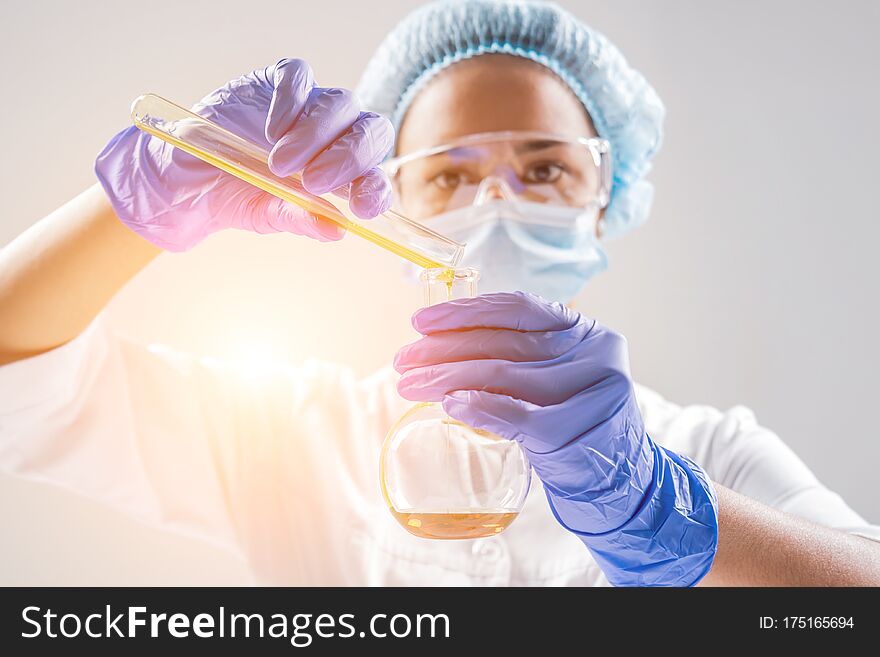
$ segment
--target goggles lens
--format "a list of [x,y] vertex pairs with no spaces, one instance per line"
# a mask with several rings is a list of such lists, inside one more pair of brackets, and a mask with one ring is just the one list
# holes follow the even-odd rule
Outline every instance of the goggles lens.
[[385,167],[394,184],[396,200],[403,212],[416,219],[421,219],[469,205],[496,199],[518,200],[572,207],[584,207],[593,204],[603,207],[607,204],[611,186],[610,147],[605,140],[594,138],[567,139],[541,133],[515,133],[505,132],[472,135],[448,144],[423,150],[388,160]]

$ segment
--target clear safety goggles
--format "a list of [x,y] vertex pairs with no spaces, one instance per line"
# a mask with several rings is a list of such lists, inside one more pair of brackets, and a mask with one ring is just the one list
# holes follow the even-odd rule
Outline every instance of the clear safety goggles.
[[389,159],[383,165],[393,183],[396,203],[405,214],[419,220],[455,209],[496,199],[516,200],[570,207],[607,206],[610,196],[612,176],[610,144],[602,138],[567,138],[543,132],[504,131],[473,134],[451,142]]

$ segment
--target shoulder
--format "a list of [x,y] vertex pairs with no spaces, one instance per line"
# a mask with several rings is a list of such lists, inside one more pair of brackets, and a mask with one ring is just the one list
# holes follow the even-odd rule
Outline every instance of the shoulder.
[[652,389],[636,384],[635,391],[647,432],[658,444],[689,457],[707,470],[714,479],[725,478],[730,463],[745,452],[759,451],[781,441],[770,431],[760,426],[753,411],[745,406],[737,405],[725,410],[703,404],[679,405],[668,400]]
[[723,439],[732,437],[741,432],[759,428],[755,413],[746,406],[737,405],[725,410],[703,404],[680,405],[668,400],[657,392],[643,385],[635,384],[635,394],[648,432],[659,441],[676,441],[701,437],[705,439],[712,437]]

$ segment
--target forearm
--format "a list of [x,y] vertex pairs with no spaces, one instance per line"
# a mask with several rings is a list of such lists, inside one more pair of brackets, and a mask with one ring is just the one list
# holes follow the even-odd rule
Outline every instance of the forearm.
[[126,228],[115,215],[102,189],[95,185],[34,225],[0,251],[0,350],[0,365],[48,351],[71,340],[84,329],[124,284],[162,251]]
[[719,539],[717,553],[710,571],[700,584],[711,586],[880,586],[880,543],[815,524],[769,507],[716,484],[719,507]]

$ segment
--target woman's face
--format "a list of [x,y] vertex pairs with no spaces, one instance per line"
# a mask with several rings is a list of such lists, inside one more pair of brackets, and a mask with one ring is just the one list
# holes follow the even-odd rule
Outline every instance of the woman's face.
[[[596,132],[583,106],[567,85],[544,66],[520,57],[493,54],[480,56],[454,64],[436,76],[419,92],[404,117],[398,134],[397,155],[405,154],[446,143],[470,134],[500,131],[532,131],[552,133],[571,138],[596,136]],[[408,214],[418,219],[433,214],[421,206],[419,185],[400,180],[398,191]]]

